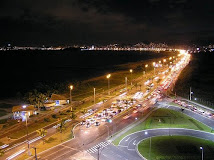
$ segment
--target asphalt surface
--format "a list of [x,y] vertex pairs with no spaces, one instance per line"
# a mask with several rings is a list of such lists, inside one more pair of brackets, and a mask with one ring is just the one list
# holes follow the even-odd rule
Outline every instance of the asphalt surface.
[[[122,160],[124,159],[129,160],[133,160],[133,159],[137,160],[144,159],[138,152],[137,147],[139,143],[143,140],[147,138],[158,136],[170,136],[174,135],[189,136],[206,139],[212,141],[214,141],[214,134],[206,132],[196,130],[177,128],[163,128],[161,129],[155,129],[145,130],[133,133],[133,134],[128,135],[121,140],[118,146],[115,146],[111,144],[101,150],[100,155],[100,159],[103,160]],[[214,127],[214,122],[213,120],[208,118],[193,111],[185,109],[183,112],[185,114],[205,124],[210,127]],[[175,106],[167,105],[167,103],[162,102],[160,103],[159,104],[159,108],[166,108],[181,112],[181,108]],[[98,152],[92,154],[93,156],[97,158],[98,156]]]

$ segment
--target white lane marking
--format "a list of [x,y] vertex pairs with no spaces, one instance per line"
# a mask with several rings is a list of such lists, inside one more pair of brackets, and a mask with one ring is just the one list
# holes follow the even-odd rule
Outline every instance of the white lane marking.
[[39,137],[37,137],[29,141],[29,145],[30,144],[42,138],[40,135]]
[[87,150],[88,153],[96,153],[98,151],[98,147],[100,147],[100,149],[101,149],[109,145],[111,143],[107,141],[108,142],[104,141],[106,142],[102,142]]
[[136,143],[136,139],[133,143],[133,145],[136,145],[135,141]]
[[125,141],[127,141],[131,138],[129,136]]
[[25,149],[23,149],[19,151],[7,158],[6,159],[6,160],[10,160],[14,158],[24,152],[25,152]]

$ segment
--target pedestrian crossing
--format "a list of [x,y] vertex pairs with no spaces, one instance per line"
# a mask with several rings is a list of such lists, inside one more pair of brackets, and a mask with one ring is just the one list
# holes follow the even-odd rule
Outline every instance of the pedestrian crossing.
[[107,141],[103,142],[102,142],[87,150],[88,153],[96,153],[98,150],[98,148],[101,149],[109,145],[111,143]]

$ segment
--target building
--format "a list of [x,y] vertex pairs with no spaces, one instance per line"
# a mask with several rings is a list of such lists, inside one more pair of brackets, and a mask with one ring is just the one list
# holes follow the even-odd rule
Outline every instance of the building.
[[55,109],[56,104],[55,101],[48,101],[44,103],[44,106],[46,110],[51,110]]
[[33,106],[35,105],[19,105],[17,106],[13,106],[12,111],[14,120],[15,119],[22,119],[20,120],[25,121],[27,115],[29,118],[29,116],[37,114],[37,109]]
[[56,106],[61,105],[68,104],[69,102],[68,98],[69,100],[69,98],[64,97],[66,96],[56,94],[52,94],[50,100],[49,98],[49,102],[55,102],[55,104]]

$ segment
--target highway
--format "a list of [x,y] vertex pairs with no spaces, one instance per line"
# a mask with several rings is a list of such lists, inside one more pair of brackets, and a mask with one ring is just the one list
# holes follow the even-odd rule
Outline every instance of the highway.
[[[124,152],[120,147],[116,147],[112,145],[106,139],[115,133],[123,129],[137,121],[141,121],[145,119],[152,111],[154,109],[152,99],[147,99],[142,102],[139,101],[138,103],[142,103],[145,107],[140,108],[137,113],[132,113],[133,109],[134,108],[130,108],[130,110],[122,113],[115,117],[114,118],[112,123],[106,123],[102,124],[98,127],[93,125],[91,127],[87,128],[84,126],[79,125],[75,127],[74,134],[75,138],[72,139],[51,148],[38,154],[38,158],[42,160],[50,159],[52,160],[71,159],[73,155],[79,152],[86,151],[96,158],[98,155],[98,150],[100,150],[100,157],[111,159],[130,159],[137,158],[135,154],[129,154],[128,152]],[[109,107],[114,100],[121,97],[115,97],[103,104],[102,106],[98,105],[93,107],[95,109],[101,109]],[[175,68],[176,73],[170,74],[172,79],[177,78],[176,74],[180,73],[179,72],[184,66],[182,65],[180,69]],[[164,89],[169,87],[171,82],[166,77],[167,81],[164,81]],[[26,152],[26,144],[23,144],[15,150],[17,151],[23,149],[23,145]],[[121,118],[126,114],[132,115],[127,119]],[[12,154],[9,152],[7,152],[4,157],[7,157]],[[38,142],[33,142],[33,146],[39,143],[39,140]],[[136,92],[137,89],[131,91]],[[162,107],[166,107],[166,105],[162,105]],[[32,157],[28,159],[35,159]],[[188,62],[183,62],[186,63]]]

